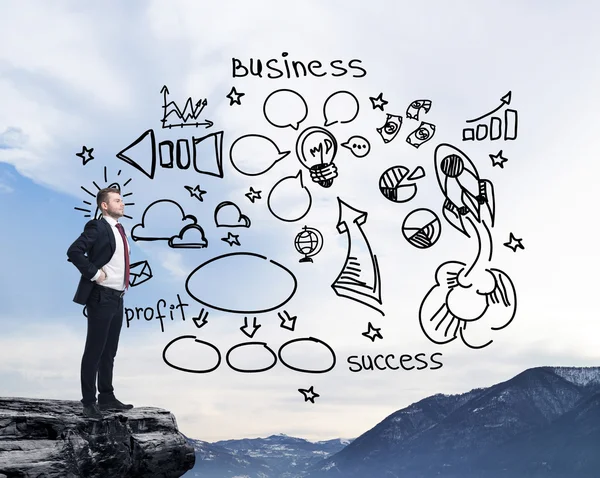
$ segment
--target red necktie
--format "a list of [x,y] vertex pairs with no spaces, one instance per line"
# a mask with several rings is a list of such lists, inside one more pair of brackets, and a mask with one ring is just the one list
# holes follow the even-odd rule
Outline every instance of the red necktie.
[[123,241],[124,248],[125,270],[125,289],[128,289],[129,283],[130,268],[129,261],[129,254],[127,241],[125,233],[123,226],[119,223],[117,223],[116,226],[119,231]]

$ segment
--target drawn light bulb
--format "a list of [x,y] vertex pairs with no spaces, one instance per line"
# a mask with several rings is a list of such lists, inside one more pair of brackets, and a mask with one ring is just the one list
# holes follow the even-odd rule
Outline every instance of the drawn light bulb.
[[337,177],[337,168],[333,162],[337,153],[338,146],[335,138],[329,131],[324,128],[316,126],[312,126],[304,130],[298,138],[296,145],[296,153],[299,160],[303,166],[309,169],[311,178],[313,181],[326,188],[331,186],[334,178]]

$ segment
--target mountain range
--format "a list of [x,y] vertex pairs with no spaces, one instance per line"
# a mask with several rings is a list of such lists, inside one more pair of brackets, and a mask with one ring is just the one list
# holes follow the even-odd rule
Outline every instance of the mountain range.
[[298,438],[276,435],[265,438],[223,441],[212,443],[190,440],[196,451],[196,466],[185,475],[212,478],[246,477],[251,478],[394,478],[526,478],[600,478],[600,367],[538,367],[529,369],[502,383],[456,395],[435,394],[395,412],[354,440],[333,440],[314,443]]

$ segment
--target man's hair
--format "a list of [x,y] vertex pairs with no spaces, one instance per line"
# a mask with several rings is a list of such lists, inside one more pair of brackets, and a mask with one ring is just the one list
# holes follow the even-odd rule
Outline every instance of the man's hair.
[[109,193],[115,193],[120,195],[120,190],[116,188],[112,187],[108,187],[110,188],[106,188],[99,190],[96,196],[97,206],[100,210],[101,208],[101,203],[104,202],[108,203],[109,199]]

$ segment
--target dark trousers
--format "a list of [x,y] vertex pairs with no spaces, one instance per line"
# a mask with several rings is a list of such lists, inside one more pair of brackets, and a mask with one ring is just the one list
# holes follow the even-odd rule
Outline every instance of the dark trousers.
[[118,345],[123,319],[123,298],[99,286],[94,286],[86,304],[87,314],[87,336],[81,364],[81,374],[82,404],[96,403],[96,378],[98,381],[99,402],[108,401],[114,398],[113,379],[113,367]]

